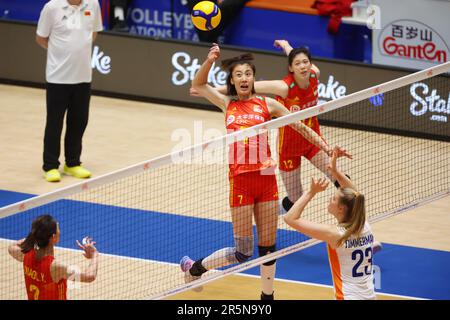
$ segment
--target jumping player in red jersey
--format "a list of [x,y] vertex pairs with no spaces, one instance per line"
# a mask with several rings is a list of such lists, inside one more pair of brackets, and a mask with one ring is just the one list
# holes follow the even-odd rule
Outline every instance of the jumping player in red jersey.
[[[318,101],[318,86],[320,74],[320,70],[315,65],[311,63],[311,56],[309,50],[305,48],[299,48],[293,49],[287,40],[275,40],[274,45],[277,47],[282,48],[288,57],[289,63],[289,74],[282,80],[260,81],[256,81],[254,85],[256,93],[272,94],[275,95],[277,100],[290,112],[296,112],[316,105]],[[312,164],[329,177],[333,181],[337,184],[335,180],[326,169],[330,157],[314,144],[309,141],[302,135],[289,126],[279,128],[278,151],[280,173],[288,195],[283,199],[282,204],[285,211],[288,211],[296,200],[302,195],[301,174],[301,160],[302,156],[309,160]],[[317,117],[313,117],[308,119],[302,120],[304,124],[321,136],[320,129]],[[226,92],[225,86],[221,86],[216,89],[222,93]],[[193,88],[191,88],[191,95],[197,96],[200,94]]]
[[91,282],[95,280],[97,272],[98,262],[98,253],[95,247],[95,242],[88,238],[81,245],[77,240],[77,245],[84,250],[84,256],[90,260],[89,266],[83,271],[79,271],[79,268],[75,266],[69,266],[55,260],[54,253],[54,246],[59,242],[60,236],[59,226],[52,216],[48,215],[43,215],[38,217],[33,221],[31,231],[26,238],[19,241],[9,246],[8,251],[11,256],[18,261],[23,263],[25,282],[27,294],[29,300],[67,300],[67,279],[83,282]]
[[[258,243],[259,255],[263,256],[276,251],[275,244],[277,227],[278,199],[278,191],[275,173],[275,163],[271,156],[267,135],[263,133],[230,145],[229,162],[230,199],[235,247],[221,249],[206,257],[195,261],[186,256],[180,262],[181,268],[185,275],[185,281],[190,282],[200,278],[202,274],[209,270],[218,268],[232,264],[246,262],[253,254],[253,243],[252,218],[254,214],[258,233]],[[207,83],[208,74],[213,64],[220,57],[220,48],[214,44],[210,49],[206,60],[201,66],[192,83],[194,90],[221,109],[226,115],[226,125],[228,133],[250,127],[269,121],[273,117],[281,117],[290,113],[285,107],[274,99],[254,94],[255,68],[250,54],[222,61],[222,67],[230,72],[227,79],[227,96],[221,93]],[[261,299],[273,299],[273,283],[275,272],[275,259],[261,265],[262,292]],[[317,134],[303,123],[299,122],[290,125],[296,131],[325,152],[331,154],[332,150]]]
[[[289,73],[283,80],[265,81],[259,81],[255,83],[255,88],[256,92],[269,93],[276,95],[277,100],[281,102],[289,111],[294,112],[315,106],[318,102],[318,88],[320,73],[319,68],[312,63],[311,54],[307,48],[292,48],[288,41],[284,40],[275,40],[274,45],[283,50],[288,57],[289,69]],[[279,153],[279,167],[282,179],[287,191],[287,196],[282,201],[282,207],[286,212],[290,210],[295,202],[303,195],[303,189],[301,183],[301,158],[304,157],[309,160],[312,164],[326,175],[334,184],[339,189],[340,185],[339,181],[335,178],[327,168],[331,160],[329,155],[325,153],[289,127],[287,126],[279,129],[278,151]],[[321,135],[319,123],[317,117],[313,117],[302,121],[318,134]],[[380,242],[374,241],[373,245],[374,253],[379,251],[383,248]]]
[[[289,69],[289,73],[283,80],[265,81],[260,81],[256,83],[255,89],[259,92],[269,93],[276,95],[277,100],[283,104],[289,111],[294,112],[315,106],[318,102],[318,87],[320,74],[320,70],[311,61],[311,56],[308,48],[292,48],[287,40],[275,40],[274,45],[282,49],[288,55]],[[287,196],[283,199],[282,203],[284,210],[288,211],[296,200],[301,196],[303,192],[301,182],[301,158],[304,157],[310,161],[314,166],[327,175],[332,181],[336,181],[329,173],[326,168],[329,161],[329,156],[287,126],[279,129],[278,151],[279,153],[279,167],[282,179],[287,191]],[[320,127],[316,116],[302,121],[310,128],[320,135]]]

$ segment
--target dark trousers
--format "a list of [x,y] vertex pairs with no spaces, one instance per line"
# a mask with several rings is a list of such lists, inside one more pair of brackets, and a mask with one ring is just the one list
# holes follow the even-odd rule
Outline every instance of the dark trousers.
[[91,85],[90,83],[70,84],[59,84],[47,83],[46,97],[47,107],[47,114],[44,140],[43,169],[45,171],[58,168],[60,164],[59,160],[60,152],[60,143],[64,117],[67,110],[66,125],[66,130],[64,143],[65,151],[65,162],[69,167],[81,165],[80,158],[82,147],[82,138],[88,122]]
[[[207,42],[211,43],[213,42],[217,42],[219,36],[221,36],[225,28],[230,25],[233,20],[240,11],[245,5],[248,0],[225,0],[219,6],[221,13],[221,20],[219,24],[215,29],[208,31],[203,31],[196,29],[198,35],[201,42]],[[191,12],[193,8],[200,0],[188,0],[188,7]],[[213,1],[213,2],[217,3],[217,1]]]

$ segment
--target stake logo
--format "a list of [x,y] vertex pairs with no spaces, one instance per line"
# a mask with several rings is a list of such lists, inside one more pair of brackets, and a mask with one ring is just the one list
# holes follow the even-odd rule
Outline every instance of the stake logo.
[[[187,84],[194,79],[196,73],[200,68],[201,65],[198,58],[192,58],[188,53],[184,52],[177,52],[173,54],[171,61],[172,61],[172,66],[176,69],[172,74],[171,80],[173,85],[180,86]],[[226,85],[227,72],[222,71],[220,67],[213,64],[208,76],[208,82],[214,86]]]
[[111,58],[103,53],[97,45],[93,48],[91,64],[92,69],[96,69],[99,72],[103,74],[109,74],[111,71]]
[[436,89],[431,90],[427,84],[423,83],[416,83],[410,86],[410,93],[414,100],[410,106],[410,111],[412,115],[417,117],[426,115],[428,112],[432,114],[429,120],[443,122],[448,122],[448,117],[450,114],[450,94],[449,92],[447,100],[439,95]]

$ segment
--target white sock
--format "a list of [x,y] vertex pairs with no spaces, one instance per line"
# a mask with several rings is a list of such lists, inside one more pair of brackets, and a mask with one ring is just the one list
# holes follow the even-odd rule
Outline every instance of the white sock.
[[119,19],[120,20],[124,20],[124,12],[123,8],[119,7],[115,7],[114,10],[114,17]]
[[276,263],[273,263],[275,264],[269,266],[261,265],[260,268],[262,287],[262,292],[266,294],[266,295],[270,295],[273,294],[274,290],[274,280],[276,268]]
[[204,268],[208,270],[215,269],[226,266],[231,264],[238,263],[238,262],[235,256],[235,252],[234,248],[223,248],[215,252],[202,260],[202,264]]

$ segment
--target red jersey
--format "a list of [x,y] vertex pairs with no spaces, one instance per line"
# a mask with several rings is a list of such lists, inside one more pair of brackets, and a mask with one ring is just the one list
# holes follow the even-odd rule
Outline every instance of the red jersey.
[[[318,102],[318,81],[316,73],[311,68],[310,75],[309,84],[308,88],[304,89],[301,88],[296,84],[293,73],[290,73],[282,80],[288,85],[289,89],[287,97],[284,99],[278,96],[276,97],[278,101],[284,105],[291,113],[315,106]],[[286,126],[279,129],[279,152],[284,157],[301,156],[306,154],[311,147],[311,143],[299,133],[290,127]],[[314,117],[303,120],[302,122],[311,128],[320,135],[320,129],[317,117]]]
[[50,267],[54,259],[54,256],[45,256],[39,262],[36,258],[36,251],[32,249],[24,255],[23,265],[24,269],[25,282],[28,298],[30,300],[66,300],[67,284],[67,279],[62,279],[57,283],[53,282],[50,271]]
[[[270,147],[268,141],[268,136],[266,132],[243,140],[230,145],[229,154],[230,177],[246,172],[259,171],[274,167],[276,163],[271,157]],[[260,124],[270,120],[271,118],[264,96],[255,96],[248,100],[233,100],[228,104],[226,112],[226,124],[227,132],[230,133]]]

